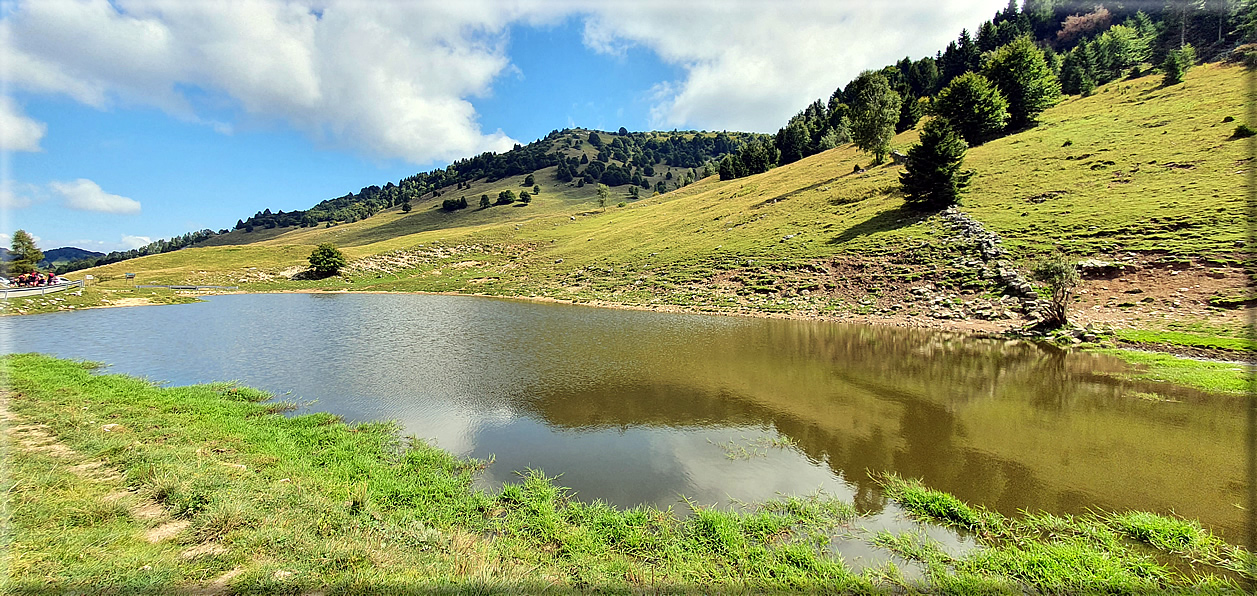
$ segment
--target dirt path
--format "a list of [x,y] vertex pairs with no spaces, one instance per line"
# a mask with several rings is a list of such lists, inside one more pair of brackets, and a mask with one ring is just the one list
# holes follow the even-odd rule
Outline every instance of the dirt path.
[[[105,489],[101,500],[105,502],[124,502],[132,519],[139,527],[144,540],[152,544],[174,541],[189,527],[190,521],[174,518],[162,504],[125,487],[123,474],[104,460],[85,456],[63,443],[47,425],[31,422],[10,408],[11,392],[0,387],[0,426],[3,430],[4,453],[7,460],[12,450],[49,456],[56,460],[55,467],[69,471],[84,482],[95,484]],[[210,581],[189,587],[187,592],[200,595],[211,596],[228,593],[230,581],[244,571],[240,568],[235,568]],[[180,554],[183,559],[190,560],[202,556],[226,553],[226,549],[216,543],[208,542],[189,547]],[[127,433],[127,428],[117,424],[105,424],[99,427],[100,432]]]

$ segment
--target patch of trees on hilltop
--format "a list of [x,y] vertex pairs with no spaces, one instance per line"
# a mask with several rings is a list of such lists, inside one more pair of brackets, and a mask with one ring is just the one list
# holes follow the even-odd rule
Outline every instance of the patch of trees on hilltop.
[[[768,137],[749,133],[677,133],[630,133],[622,127],[618,133],[603,133],[581,129],[554,130],[542,139],[503,153],[486,152],[474,157],[457,160],[445,167],[407,177],[396,183],[390,182],[383,186],[372,185],[340,197],[323,201],[307,210],[272,212],[269,208],[237,222],[234,229],[250,232],[257,228],[309,227],[336,222],[357,222],[391,207],[404,206],[425,197],[438,198],[445,187],[467,188],[475,180],[483,179],[491,182],[556,166],[556,178],[564,183],[579,178],[586,184],[597,182],[613,186],[632,184],[649,188],[646,178],[654,175],[654,167],[659,164],[684,168],[700,168],[725,155],[737,150],[751,140]],[[592,161],[584,151],[585,143],[598,150]],[[603,141],[603,135],[612,137],[610,141]]]
[[924,114],[947,117],[971,146],[1034,123],[1037,114],[1054,104],[1060,93],[1088,95],[1099,85],[1127,76],[1138,76],[1148,64],[1161,67],[1169,85],[1181,80],[1181,72],[1197,59],[1219,60],[1241,44],[1257,42],[1257,0],[1174,0],[1160,6],[1139,2],[1106,2],[1078,12],[1078,4],[1061,0],[1024,0],[1019,11],[1016,0],[1010,0],[1007,7],[979,26],[975,35],[965,30],[943,50],[915,61],[909,57],[879,70],[866,71],[823,101],[818,99],[789,120],[770,142],[752,142],[720,161],[719,173],[724,180],[753,175],[850,142],[874,155],[875,164],[884,161],[892,134],[913,128]]
[[86,258],[65,263],[56,267],[54,272],[59,275],[70,272],[118,262],[139,257],[169,252],[191,246],[229,231],[224,229],[217,232],[205,229],[166,239],[160,239],[138,248],[125,251],[114,251],[102,256]]

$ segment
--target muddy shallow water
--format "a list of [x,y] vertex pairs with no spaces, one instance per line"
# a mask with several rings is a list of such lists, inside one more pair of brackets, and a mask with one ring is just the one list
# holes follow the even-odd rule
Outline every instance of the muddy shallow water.
[[[203,303],[149,308],[109,309],[3,318],[0,327],[6,352],[35,351],[108,363],[109,370],[178,385],[231,379],[276,393],[308,410],[330,411],[351,420],[397,420],[405,430],[455,453],[494,460],[479,480],[490,490],[527,468],[543,470],[584,499],[685,509],[680,497],[715,506],[820,490],[855,503],[879,527],[901,523],[866,473],[888,469],[1009,515],[1023,509],[1077,514],[1088,508],[1172,512],[1198,519],[1234,543],[1243,536],[1243,399],[1112,378],[1127,366],[1112,358],[942,332],[803,321],[654,313],[467,297],[375,294],[266,294],[216,296]],[[946,542],[963,547],[966,540],[952,535]]]

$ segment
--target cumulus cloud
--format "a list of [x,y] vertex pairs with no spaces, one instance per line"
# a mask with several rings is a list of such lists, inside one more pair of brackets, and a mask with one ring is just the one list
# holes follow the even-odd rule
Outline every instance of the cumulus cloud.
[[71,182],[51,182],[49,186],[54,191],[62,196],[66,207],[77,210],[119,214],[135,214],[140,212],[141,208],[140,202],[133,199],[105,192],[99,185],[90,180],[81,178]]
[[5,96],[0,96],[0,151],[40,151],[40,141],[46,133],[46,125],[36,121],[24,115],[11,97]]
[[[282,120],[320,141],[351,146],[379,156],[404,158],[417,163],[460,157],[486,150],[508,150],[516,141],[500,131],[482,134],[470,98],[489,93],[492,80],[510,64],[505,52],[506,26],[514,20],[540,18],[548,11],[540,1],[534,9],[521,2],[517,8],[488,0],[449,2],[362,2],[350,0],[320,1],[317,14],[309,3],[274,0],[245,0],[230,3],[169,0],[40,0],[20,3],[4,20],[0,49],[8,58],[8,81],[22,90],[66,94],[86,104],[103,107],[115,101],[153,105],[179,117],[200,120],[184,92],[189,86],[228,96],[248,117]],[[216,129],[229,130],[223,122],[210,122]]]
[[33,202],[29,197],[15,193],[7,184],[0,186],[0,209],[22,209],[30,206]]
[[144,236],[126,235],[125,234],[121,236],[121,241],[119,250],[129,250],[139,248],[148,245],[154,241],[149,237]]
[[[186,0],[27,0],[16,4],[0,23],[0,53],[6,56],[6,77],[15,90],[63,94],[89,105],[106,107],[117,102],[157,106],[171,114],[230,132],[235,124],[204,118],[186,93],[190,88],[228,99],[244,118],[282,121],[321,142],[421,163],[509,149],[516,141],[502,131],[483,131],[471,99],[488,96],[497,77],[514,72],[508,52],[511,25],[545,25],[570,17],[584,20],[584,43],[594,51],[622,55],[628,47],[644,47],[685,73],[680,80],[662,82],[654,91],[653,126],[772,131],[814,98],[825,96],[865,68],[878,67],[903,57],[932,54],[966,26],[971,28],[1003,6],[1003,0],[939,0],[928,3],[893,0],[875,3],[793,0],[772,3],[722,0],[615,2],[584,0],[425,0],[409,2],[371,2],[360,0],[242,0],[231,2],[190,2]],[[20,139],[37,148],[43,125],[25,118]]]
[[783,125],[786,119],[817,98],[825,98],[863,70],[891,64],[907,55],[915,59],[936,53],[964,27],[972,28],[1007,4],[1000,0],[941,0],[927,3],[898,0],[879,2],[790,1],[770,3],[715,0],[696,0],[689,2],[608,2],[599,4],[586,21],[584,43],[594,50],[615,55],[631,44],[648,48],[666,62],[683,67],[685,78],[655,87],[652,125],[659,128],[686,127],[771,132]]

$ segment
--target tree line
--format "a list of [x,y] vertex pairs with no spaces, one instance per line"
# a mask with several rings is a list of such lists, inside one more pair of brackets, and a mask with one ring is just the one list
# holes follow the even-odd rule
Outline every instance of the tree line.
[[[612,186],[633,185],[650,188],[646,180],[660,164],[684,168],[700,168],[764,135],[722,132],[713,135],[696,131],[664,133],[631,133],[622,127],[605,143],[602,138],[605,133],[575,129],[554,130],[543,138],[503,153],[486,152],[474,157],[459,159],[442,168],[409,176],[395,183],[367,186],[354,193],[323,201],[306,210],[272,212],[269,207],[237,222],[234,229],[251,232],[258,228],[308,227],[360,221],[387,209],[399,206],[409,212],[411,202],[427,197],[438,198],[446,187],[468,188],[473,181],[483,179],[491,182],[557,165],[555,177],[561,182],[579,180],[582,185],[599,182]],[[583,149],[586,143],[597,150],[595,157],[563,157],[563,148]],[[446,199],[442,206],[447,210],[465,208],[458,201]]]
[[77,260],[57,266],[53,271],[58,275],[70,272],[113,263],[144,256],[165,253],[184,248],[228,232],[224,229],[217,232],[206,229],[166,239],[160,239],[138,248],[124,251],[114,251],[102,256]]
[[1257,0],[1176,0],[1162,6],[1120,3],[1080,13],[1071,10],[1076,4],[1055,0],[1025,0],[1020,9],[1014,0],[972,34],[966,29],[941,52],[916,60],[907,57],[882,69],[866,71],[832,93],[827,102],[818,99],[791,118],[770,142],[752,142],[722,160],[718,169],[722,180],[753,175],[850,142],[872,155],[875,165],[884,161],[894,134],[914,127],[925,114],[944,118],[969,146],[1033,124],[1038,114],[1057,101],[1061,93],[1087,95],[1097,86],[1127,75],[1138,76],[1142,64],[1160,65],[1167,85],[1181,81],[1182,73],[1198,59],[1217,59],[1242,43],[1257,41]]

